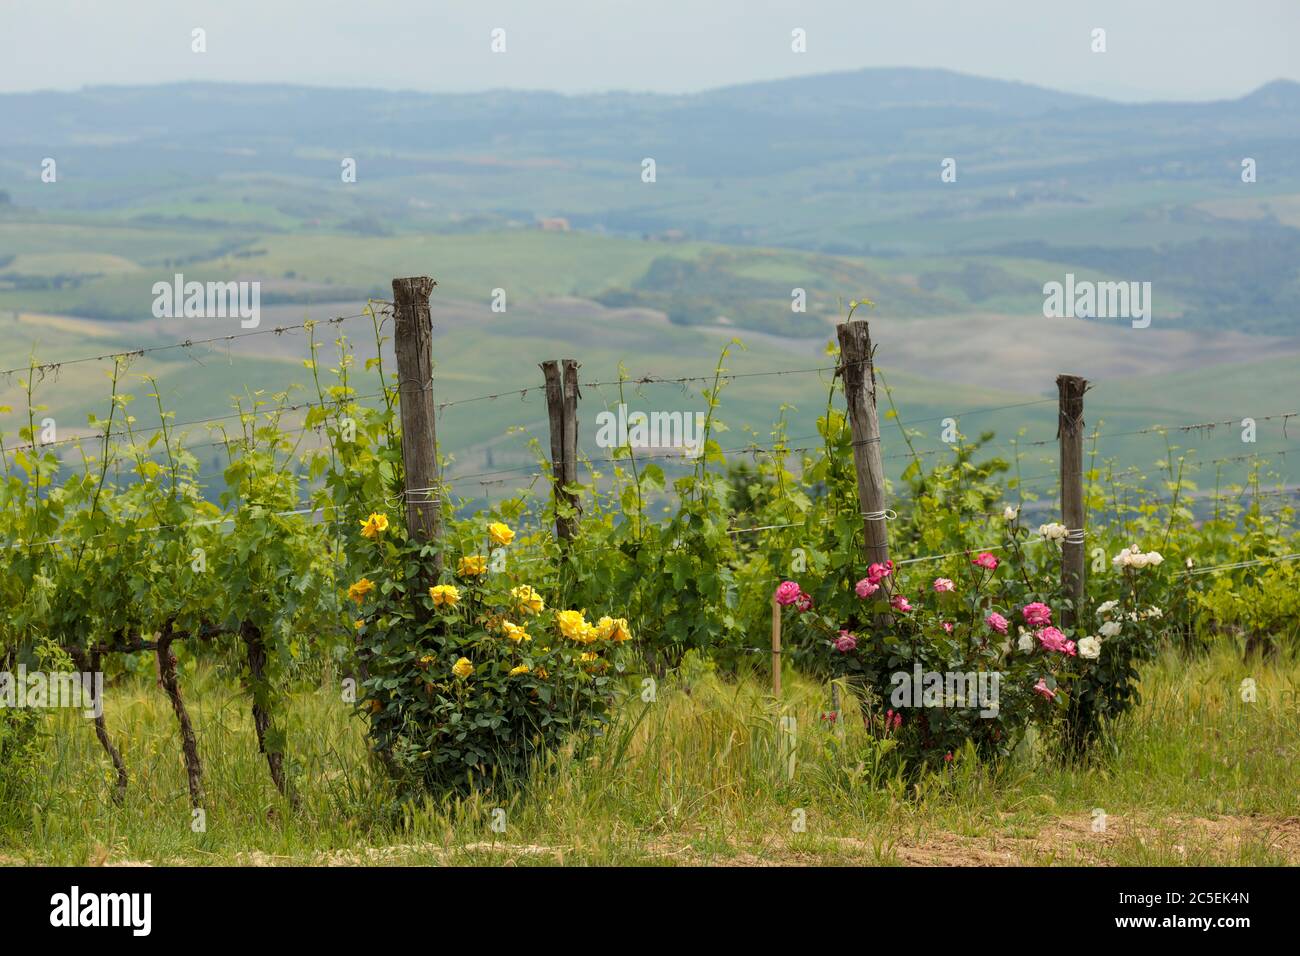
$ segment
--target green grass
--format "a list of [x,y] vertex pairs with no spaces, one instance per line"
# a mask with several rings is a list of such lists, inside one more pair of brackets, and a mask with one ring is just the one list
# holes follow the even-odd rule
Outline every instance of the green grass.
[[[1221,647],[1207,658],[1188,660],[1170,651],[1143,672],[1141,705],[1118,727],[1112,750],[1087,767],[1063,767],[1041,747],[1024,746],[1005,764],[987,767],[960,753],[949,769],[911,785],[872,775],[855,703],[846,703],[843,740],[817,717],[829,708],[827,688],[788,672],[780,706],[769,697],[762,676],[731,681],[704,674],[664,681],[653,704],[631,695],[605,739],[586,758],[560,753],[538,770],[527,794],[484,796],[385,815],[385,786],[366,757],[363,728],[332,682],[292,694],[283,716],[302,805],[296,812],[275,792],[257,750],[245,696],[205,666],[182,678],[198,734],[208,793],[206,833],[193,832],[174,718],[151,677],[127,677],[106,692],[107,723],[132,776],[125,806],[112,805],[109,766],[87,720],[65,711],[53,717],[30,799],[0,808],[0,857],[11,863],[73,864],[135,861],[190,864],[416,863],[553,864],[1000,864],[1294,864],[1300,861],[1300,795],[1293,784],[1300,716],[1296,703],[1300,662],[1243,665],[1233,649]],[[796,717],[798,740],[793,778],[780,752],[779,717]],[[1247,675],[1259,685],[1255,703],[1241,703],[1237,688]],[[489,827],[496,808],[506,810],[504,834]],[[1105,832],[1093,832],[1094,810],[1106,813]],[[807,819],[806,833],[791,830],[796,810]]]

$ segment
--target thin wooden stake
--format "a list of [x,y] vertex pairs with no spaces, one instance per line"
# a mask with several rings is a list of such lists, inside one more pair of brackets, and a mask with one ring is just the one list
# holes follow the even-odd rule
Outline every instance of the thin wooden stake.
[[773,696],[779,699],[781,695],[781,609],[774,593],[772,599],[771,653],[772,689]]
[[397,359],[407,526],[412,538],[434,544],[433,577],[439,576],[443,567],[441,493],[438,471],[435,411],[432,388],[432,326],[429,297],[436,282],[428,276],[392,279],[395,308],[395,350]]

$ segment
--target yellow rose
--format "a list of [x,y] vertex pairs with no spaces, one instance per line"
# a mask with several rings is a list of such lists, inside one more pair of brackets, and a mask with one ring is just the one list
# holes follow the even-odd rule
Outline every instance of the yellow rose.
[[428,590],[435,607],[445,606],[452,609],[459,603],[460,595],[459,589],[452,585],[435,585]]
[[500,627],[507,638],[516,643],[531,641],[532,637],[527,632],[525,628],[508,621],[503,621]]
[[532,668],[524,663],[513,668],[509,672],[509,676],[516,676],[530,673]]
[[460,679],[465,679],[474,672],[474,666],[467,658],[461,657],[457,661],[453,666],[452,671],[455,676]]
[[508,546],[512,541],[516,533],[506,525],[499,522],[493,522],[488,525],[488,529],[490,537],[493,543],[503,546]]
[[460,558],[457,572],[458,576],[467,577],[482,575],[487,571],[487,560],[485,556],[479,555],[472,555]]
[[594,639],[595,631],[580,611],[572,610],[566,610],[556,613],[556,621],[562,635],[567,638],[583,643],[588,643]]
[[362,603],[366,595],[373,591],[375,586],[373,582],[364,577],[349,587],[348,592],[349,598],[359,604]]
[[540,595],[529,585],[522,585],[512,589],[511,594],[520,608],[525,612],[534,615],[540,613],[545,607],[544,602]]
[[358,630],[365,626],[365,621],[362,619],[358,619],[354,621],[354,628]]
[[387,516],[382,513],[371,513],[367,519],[361,522],[362,526],[361,534],[365,537],[372,540],[377,540],[380,535],[388,529],[389,523]]
[[623,642],[631,639],[630,631],[627,620],[623,618],[615,619],[605,616],[600,619],[599,626],[602,638],[616,642]]

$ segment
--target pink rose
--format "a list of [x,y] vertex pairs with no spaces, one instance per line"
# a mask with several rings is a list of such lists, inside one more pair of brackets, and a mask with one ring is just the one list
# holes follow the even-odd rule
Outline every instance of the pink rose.
[[953,753],[950,751],[945,754],[944,760],[946,763],[950,763],[954,760]]
[[996,569],[999,563],[997,558],[988,552],[983,552],[971,561],[974,565],[991,571]]
[[857,649],[857,639],[855,635],[846,630],[841,630],[838,637],[834,643],[835,649],[841,653],[848,653]]
[[886,717],[885,724],[887,729],[895,729],[901,726],[903,721],[901,713],[897,713],[890,708],[886,713]]
[[1056,692],[1048,687],[1044,678],[1040,677],[1039,681],[1035,685],[1033,689],[1035,693],[1037,693],[1049,700],[1054,700],[1056,696]]
[[858,596],[863,599],[869,598],[879,589],[879,585],[873,582],[869,578],[865,578],[857,582],[855,589]]
[[775,594],[776,601],[783,606],[787,606],[795,603],[799,598],[802,593],[800,586],[796,583],[792,581],[785,581],[777,587]]
[[950,634],[953,633],[954,627],[953,622],[943,622],[942,626],[946,633]]
[[801,612],[806,612],[811,610],[813,606],[813,601],[809,595],[801,591],[796,601],[796,609]]
[[889,576],[892,572],[893,568],[893,563],[891,559],[883,563],[874,563],[869,566],[868,571],[867,580],[873,584],[877,584],[885,577]]
[[988,626],[1000,634],[1007,635],[1008,626],[1008,622],[1006,618],[997,612],[991,612],[985,619]]
[[1051,609],[1046,605],[1040,602],[1036,602],[1025,605],[1022,610],[1022,614],[1026,623],[1031,627],[1041,627],[1051,623]]
[[890,603],[893,608],[904,613],[912,611],[913,607],[909,603],[906,597],[900,594],[892,597]]
[[945,578],[937,578],[933,583],[933,591],[941,593],[954,591],[955,585],[952,580]]
[[1074,642],[1067,639],[1060,630],[1052,626],[1047,626],[1036,632],[1036,636],[1043,647],[1048,650],[1064,653],[1070,656],[1076,656],[1076,648]]

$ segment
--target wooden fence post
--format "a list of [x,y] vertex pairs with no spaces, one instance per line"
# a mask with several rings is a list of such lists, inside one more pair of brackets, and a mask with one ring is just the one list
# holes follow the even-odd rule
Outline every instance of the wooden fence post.
[[[836,326],[842,356],[838,372],[843,379],[852,438],[860,511],[863,519],[864,539],[864,555],[868,563],[883,563],[889,559],[885,498],[886,492],[876,405],[876,390],[868,325],[865,321],[851,321]],[[884,597],[890,592],[889,579],[884,578],[878,595]]]
[[395,349],[397,361],[407,526],[412,537],[435,545],[432,576],[437,577],[443,570],[441,494],[438,471],[435,413],[432,389],[431,319],[429,297],[436,282],[428,276],[392,279],[395,309]]
[[1061,374],[1057,378],[1059,401],[1058,434],[1060,446],[1060,471],[1062,515],[1068,533],[1062,544],[1061,582],[1064,595],[1071,600],[1072,606],[1062,609],[1062,621],[1068,627],[1078,622],[1084,596],[1085,543],[1085,514],[1082,479],[1084,421],[1083,416],[1084,394],[1089,384],[1082,377]]
[[556,534],[563,546],[567,546],[577,531],[578,515],[564,516],[558,513],[561,507],[580,512],[581,505],[576,495],[565,490],[565,486],[577,484],[577,405],[580,394],[578,384],[578,371],[580,365],[575,359],[549,360],[540,365],[544,373],[550,435],[553,492],[557,507]]

